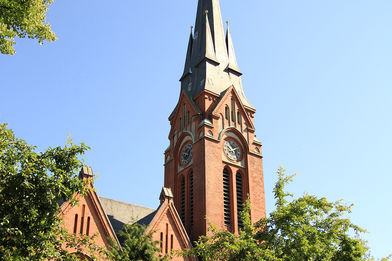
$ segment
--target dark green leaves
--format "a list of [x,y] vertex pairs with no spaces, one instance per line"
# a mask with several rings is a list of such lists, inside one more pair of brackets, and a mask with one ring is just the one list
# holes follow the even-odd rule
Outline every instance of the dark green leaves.
[[65,147],[50,148],[44,152],[37,152],[35,147],[27,144],[24,140],[16,138],[11,130],[6,128],[6,124],[0,124],[0,260],[21,260],[22,256],[26,260],[40,260],[58,256],[61,251],[62,242],[61,238],[65,236],[66,231],[60,228],[61,220],[59,202],[69,201],[77,193],[84,193],[86,189],[84,183],[76,176],[83,165],[79,158],[89,148],[83,144],[78,146],[69,141]]
[[153,261],[166,260],[165,258],[163,259],[159,258],[157,255],[161,250],[157,247],[158,243],[152,240],[152,232],[146,234],[146,227],[137,223],[130,225],[124,225],[124,228],[117,234],[122,246],[122,249],[119,248],[115,242],[112,242],[112,260],[149,261]]
[[366,256],[368,250],[363,241],[359,238],[359,234],[365,231],[352,223],[347,217],[351,210],[352,205],[346,205],[339,201],[330,203],[327,199],[305,194],[297,199],[292,199],[293,195],[285,191],[285,187],[292,180],[293,176],[287,176],[281,167],[278,171],[278,180],[273,190],[276,201],[276,210],[271,213],[269,217],[261,220],[255,224],[251,224],[250,219],[251,210],[249,200],[245,205],[241,217],[245,226],[238,236],[226,231],[222,231],[210,224],[209,235],[201,237],[195,244],[195,248],[182,253],[183,256],[189,256],[196,255],[201,257],[205,260],[238,260],[281,261],[350,261],[369,260]]

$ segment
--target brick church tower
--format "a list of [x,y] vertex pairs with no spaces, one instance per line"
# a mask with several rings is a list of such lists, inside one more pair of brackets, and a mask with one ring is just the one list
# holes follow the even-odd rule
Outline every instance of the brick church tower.
[[244,94],[241,78],[242,74],[238,66],[229,27],[224,33],[219,0],[199,0],[195,28],[191,30],[183,75],[180,80],[181,84],[181,91],[178,103],[169,118],[171,129],[169,134],[170,146],[165,152],[165,169],[164,186],[171,189],[174,194],[174,203],[191,240],[197,240],[199,236],[207,234],[208,222],[237,234],[242,225],[239,219],[239,213],[245,200],[249,197],[252,205],[251,218],[253,223],[265,216],[265,203],[261,143],[255,136],[254,117],[256,111]]

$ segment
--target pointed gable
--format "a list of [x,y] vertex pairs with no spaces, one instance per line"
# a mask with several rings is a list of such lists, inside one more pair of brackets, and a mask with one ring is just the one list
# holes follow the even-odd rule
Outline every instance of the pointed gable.
[[[192,245],[188,235],[182,223],[179,215],[174,205],[173,198],[173,194],[170,188],[163,188],[161,193],[160,198],[161,203],[149,225],[146,231],[147,233],[153,231],[153,240],[160,242],[159,246],[161,250],[159,254],[160,256],[164,256],[174,250],[184,250],[192,247]],[[183,258],[178,257],[174,256],[171,260],[184,260]],[[185,260],[196,260],[197,259],[189,258]]]
[[[65,226],[69,233],[79,234],[91,236],[97,236],[94,240],[98,246],[110,249],[109,238],[110,238],[119,244],[118,240],[109,220],[104,211],[96,192],[93,187],[92,183],[90,183],[91,189],[86,195],[76,195],[76,199],[78,200],[78,205],[72,206],[70,202],[66,202],[61,205],[61,214],[63,218]],[[83,167],[80,173],[79,177],[84,180],[92,178],[93,174],[91,167]]]
[[[241,116],[248,128],[249,129],[253,130],[254,128],[254,124],[250,116],[249,109],[246,109],[244,105],[241,100],[239,95],[235,88],[232,86],[224,92],[222,94],[221,98],[214,108],[212,109],[212,113],[215,117],[219,118],[220,114],[224,116],[226,119],[226,105],[229,109],[230,117],[229,117],[232,121],[232,100],[234,100],[235,110],[235,118],[238,122],[237,115],[237,110],[239,110],[241,114]],[[250,110],[253,114],[256,110]]]
[[173,135],[173,132],[177,130],[179,132],[183,131],[184,130],[191,130],[192,128],[192,119],[195,114],[201,114],[201,112],[199,108],[196,104],[189,96],[186,91],[182,90],[180,95],[179,100],[175,109],[172,113],[169,118],[170,122],[171,122],[172,128],[169,135]]

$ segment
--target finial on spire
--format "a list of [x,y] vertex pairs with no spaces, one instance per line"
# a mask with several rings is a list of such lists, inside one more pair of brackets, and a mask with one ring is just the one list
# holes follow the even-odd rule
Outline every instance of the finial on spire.
[[210,12],[207,10],[205,10],[205,14],[208,14]]

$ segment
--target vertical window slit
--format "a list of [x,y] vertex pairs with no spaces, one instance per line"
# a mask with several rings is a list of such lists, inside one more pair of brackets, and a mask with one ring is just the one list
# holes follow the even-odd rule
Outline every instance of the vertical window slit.
[[183,127],[185,128],[186,122],[186,117],[185,119],[186,115],[185,113],[186,107],[185,103],[183,106],[183,119],[184,119],[183,123]]
[[84,222],[85,209],[85,205],[82,205],[82,213],[80,227],[80,234],[83,234]]
[[160,235],[160,249],[162,253],[163,251],[163,232],[161,232]]
[[86,235],[89,236],[90,224],[90,217],[88,217],[87,220],[87,226],[86,231]]
[[166,222],[166,229],[165,244],[165,252],[167,255],[168,251],[168,225]]
[[230,113],[229,108],[226,104],[225,111],[225,119],[227,120],[228,124],[229,127],[230,125]]
[[173,241],[173,235],[171,235],[171,246],[170,250],[172,251],[173,249],[173,243],[174,239]]
[[75,214],[74,227],[74,234],[78,233],[77,232],[77,228],[78,218],[78,214]]
[[236,111],[235,106],[235,101],[232,97],[231,102],[231,114],[232,120],[235,124],[236,121],[236,117],[235,112]]
[[223,188],[224,208],[224,224],[229,227],[231,226],[231,211],[230,192],[230,177],[229,173],[227,169],[224,169],[223,174]]

